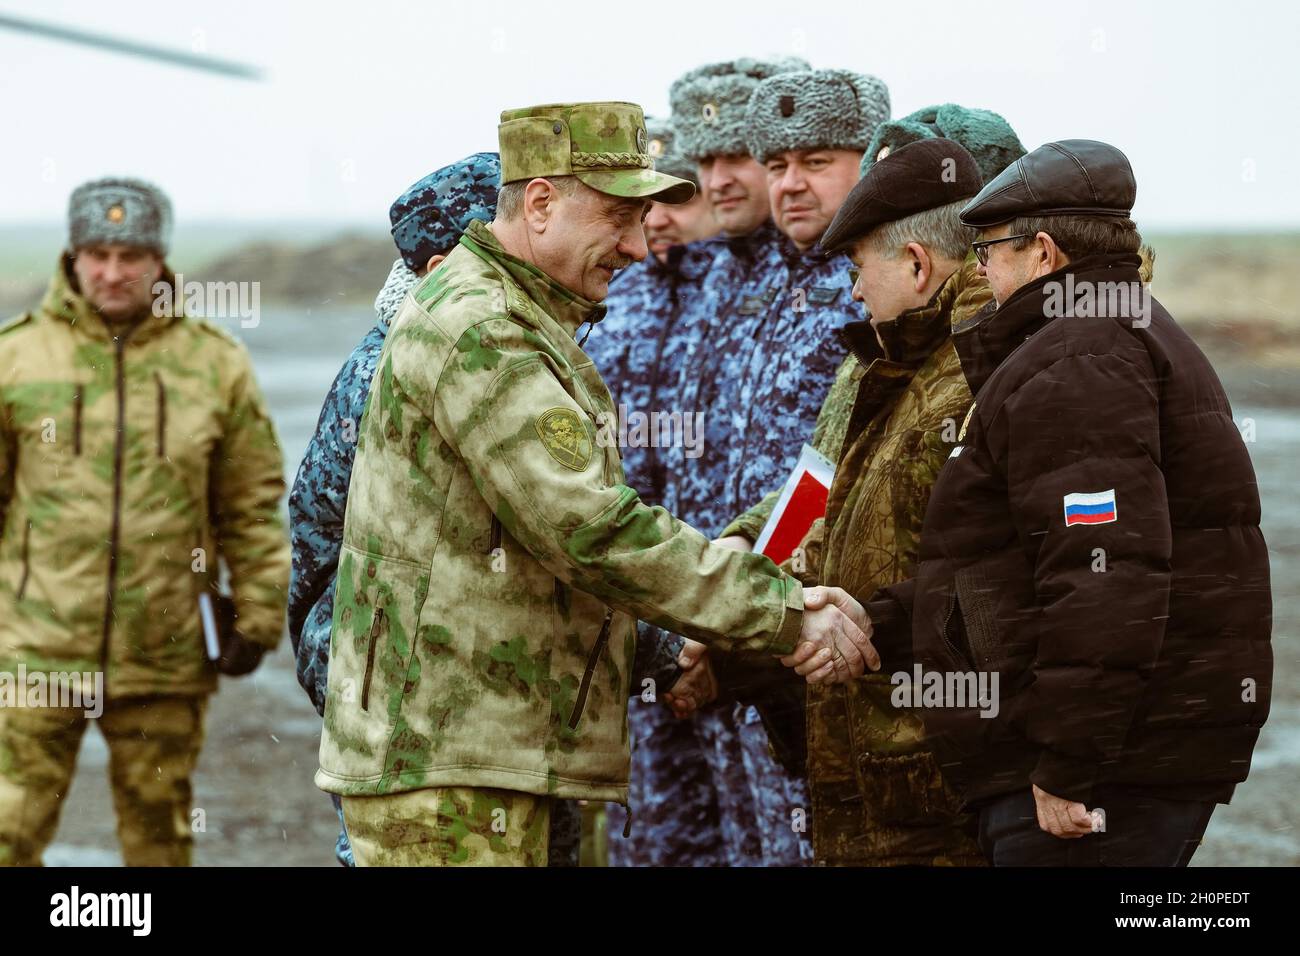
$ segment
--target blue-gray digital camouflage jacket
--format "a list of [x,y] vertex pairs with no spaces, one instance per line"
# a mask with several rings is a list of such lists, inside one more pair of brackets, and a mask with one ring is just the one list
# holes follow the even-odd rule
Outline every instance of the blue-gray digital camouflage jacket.
[[[584,348],[612,393],[620,418],[612,430],[618,434],[627,484],[637,490],[642,500],[651,505],[665,505],[672,476],[669,463],[682,455],[682,449],[660,446],[660,439],[671,437],[671,431],[649,425],[661,416],[680,410],[672,408],[679,373],[695,329],[689,321],[680,321],[684,313],[693,307],[717,250],[710,242],[672,247],[664,264],[652,255],[618,274],[605,301],[606,316],[595,326]],[[653,678],[660,689],[668,690],[678,673],[674,663],[684,641],[641,621],[633,693],[639,693],[642,679]]]
[[288,500],[292,549],[292,563],[288,615],[289,632],[297,660],[297,677],[318,711],[323,716],[334,597],[334,586],[342,539],[347,494],[356,448],[356,437],[377,362],[392,319],[409,289],[419,282],[419,277],[399,259],[395,263],[375,302],[377,321],[345,362],[328,392],[315,430],[299,468]]
[[682,364],[693,335],[698,333],[692,322],[678,320],[695,305],[717,250],[711,242],[672,246],[664,263],[651,255],[620,273],[612,284],[606,302],[606,313],[584,347],[596,366],[618,406],[622,458],[628,482],[647,504],[664,505],[669,480],[667,462],[675,456],[672,449],[657,447],[667,433],[648,424],[679,410],[672,407]]
[[[818,414],[848,351],[838,331],[862,317],[862,307],[851,299],[850,260],[814,247],[801,253],[770,221],[746,237],[710,240],[714,255],[710,271],[695,300],[681,313],[679,324],[694,331],[688,340],[673,408],[704,414],[704,446],[698,457],[685,457],[679,450],[665,460],[668,481],[664,504],[675,516],[713,537],[721,536],[733,520],[784,484],[805,442],[811,442]],[[789,772],[803,774],[798,748],[801,690],[760,708],[776,753]],[[761,669],[727,672],[733,693],[749,682],[762,680]],[[663,640],[661,636],[643,634],[642,641]],[[714,663],[730,667],[724,656]]]
[[698,457],[675,456],[666,462],[671,478],[665,504],[676,516],[712,536],[719,536],[733,519],[783,483],[813,431],[819,410],[847,352],[837,332],[849,322],[861,319],[861,307],[852,300],[848,258],[813,248],[801,253],[770,221],[747,237],[709,240],[715,251],[712,267],[694,306],[683,310],[681,322],[698,330],[686,348],[675,407],[704,415],[704,448]]
[[739,366],[738,383],[718,407],[730,415],[730,435],[725,485],[720,489],[729,521],[783,485],[798,459],[802,445],[811,441],[818,414],[848,350],[839,332],[848,324],[862,319],[862,306],[852,299],[851,263],[844,255],[827,253],[818,246],[801,252],[784,236],[780,246],[781,265],[770,276],[765,287],[740,304],[741,313],[751,307],[761,309],[756,329],[740,321],[723,330],[713,345]]

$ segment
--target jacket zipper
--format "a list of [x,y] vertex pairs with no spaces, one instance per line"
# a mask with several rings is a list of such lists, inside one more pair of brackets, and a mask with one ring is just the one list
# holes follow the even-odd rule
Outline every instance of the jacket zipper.
[[165,387],[160,374],[155,371],[155,378],[157,389],[157,454],[159,458],[165,458],[166,398]]
[[29,519],[25,524],[22,546],[22,573],[19,586],[15,598],[20,601],[23,599],[28,582],[30,569],[29,554],[30,536],[32,523]]
[[84,385],[79,383],[75,386],[74,397],[73,422],[74,455],[80,456],[82,449],[82,425],[84,398]]
[[489,555],[495,555],[496,550],[501,547],[502,535],[502,526],[499,519],[494,514],[491,521],[490,532]]
[[608,641],[612,619],[614,613],[613,609],[607,609],[602,626],[594,646],[589,656],[585,671],[578,691],[578,695],[568,725],[571,730],[575,729],[583,711],[597,662]]
[[[771,302],[767,303],[767,312],[763,322],[755,332],[755,338],[760,340],[760,345],[756,345],[755,349],[762,348],[766,350],[775,339],[780,320],[780,309],[775,317],[771,310],[772,303],[785,298],[788,291],[799,286],[794,286],[794,278],[792,272],[788,272],[789,280],[777,290]],[[743,469],[737,469],[734,475],[733,492],[740,501],[740,487],[743,477]],[[749,436],[754,406],[752,401],[746,408],[746,429],[740,434]],[[742,367],[741,377],[742,383],[753,359],[753,351],[751,351],[747,360]]]
[[125,406],[126,402],[124,358],[125,345],[135,328],[131,328],[119,337],[115,337],[115,382],[117,410],[113,468],[113,500],[111,518],[109,563],[107,589],[102,637],[101,658],[103,669],[107,671],[109,644],[115,612],[115,594],[120,536],[123,461],[125,434]]
[[374,614],[367,653],[366,667],[364,672],[361,704],[363,710],[368,710],[369,697],[378,635],[384,616],[384,609],[382,607],[376,609]]

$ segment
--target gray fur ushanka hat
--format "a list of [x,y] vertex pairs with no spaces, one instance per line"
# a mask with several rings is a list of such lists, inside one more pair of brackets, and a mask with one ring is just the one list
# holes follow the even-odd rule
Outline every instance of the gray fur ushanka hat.
[[839,149],[866,150],[878,126],[890,117],[889,92],[884,82],[873,76],[840,69],[822,69],[783,73],[764,80],[754,89],[747,107],[745,121],[747,151],[761,164],[782,151],[805,149]]
[[708,64],[689,71],[672,84],[669,95],[673,122],[682,156],[693,162],[710,156],[746,154],[746,111],[751,95],[761,81],[778,74],[811,69],[809,64],[800,58],[789,57],[770,60],[747,58]]
[[84,183],[72,191],[68,206],[69,252],[89,245],[118,243],[150,249],[165,258],[169,250],[172,228],[172,208],[169,199],[157,186],[141,180],[122,177],[110,177]]

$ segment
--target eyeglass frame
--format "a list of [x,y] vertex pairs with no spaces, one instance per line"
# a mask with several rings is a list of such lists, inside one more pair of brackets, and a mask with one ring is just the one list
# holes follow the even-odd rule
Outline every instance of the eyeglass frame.
[[975,241],[970,245],[980,265],[987,267],[988,263],[988,247],[1004,242],[1018,239],[1033,238],[1031,234],[1016,234],[996,239]]

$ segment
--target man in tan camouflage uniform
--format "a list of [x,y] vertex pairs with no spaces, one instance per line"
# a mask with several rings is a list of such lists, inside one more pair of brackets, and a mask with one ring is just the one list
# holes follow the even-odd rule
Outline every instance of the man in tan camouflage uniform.
[[867,638],[834,606],[805,614],[803,587],[765,558],[719,547],[660,508],[647,506],[624,484],[609,392],[574,336],[581,325],[600,320],[611,276],[647,253],[642,223],[650,201],[681,202],[693,196],[692,184],[653,170],[641,108],[628,103],[582,103],[506,111],[499,130],[503,182],[494,223],[472,222],[454,252],[407,299],[385,344],[362,423],[345,519],[318,786],[340,794],[358,865],[545,864],[550,797],[626,801],[629,757],[627,706],[636,617],[723,649],[760,656],[812,650],[811,680],[845,680],[879,664]]
[[[102,677],[103,698],[86,707],[51,706],[63,700],[0,700],[0,864],[37,865],[54,833],[89,716],[95,716],[106,740],[123,857],[127,865],[187,865],[192,855],[191,778],[201,744],[206,697],[216,688],[218,667],[229,673],[249,671],[282,634],[290,554],[278,509],[284,481],[280,451],[245,348],[218,327],[153,306],[156,280],[175,286],[166,264],[171,206],[160,190],[136,180],[106,179],[74,190],[70,205],[70,240],[41,306],[0,328],[0,676],[69,674]],[[225,631],[217,667],[208,658],[200,623],[199,594],[213,593],[219,557],[228,565],[237,623]]]

